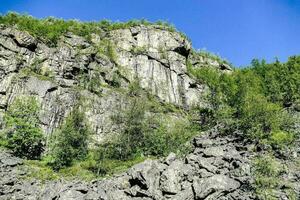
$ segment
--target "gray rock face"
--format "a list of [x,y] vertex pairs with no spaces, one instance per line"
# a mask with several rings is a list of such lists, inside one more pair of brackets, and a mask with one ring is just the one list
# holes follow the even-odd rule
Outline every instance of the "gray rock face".
[[216,199],[221,196],[223,192],[227,192],[225,193],[231,192],[235,190],[240,187],[240,183],[224,175],[215,175],[210,177],[202,179],[198,178],[194,179],[193,186],[196,196],[197,199]]
[[[47,134],[51,134],[62,122],[78,101],[79,96],[84,96],[84,103],[87,109],[86,113],[95,134],[95,138],[100,141],[110,134],[116,134],[117,128],[110,118],[119,108],[125,105],[124,93],[114,88],[117,83],[123,90],[131,83],[139,79],[140,86],[155,96],[162,102],[175,104],[180,107],[188,108],[194,105],[204,105],[203,96],[208,90],[207,86],[198,84],[187,74],[186,62],[191,50],[191,44],[178,33],[166,31],[156,26],[139,26],[107,32],[105,37],[93,34],[91,41],[69,33],[62,37],[55,48],[48,46],[25,32],[19,31],[15,28],[0,25],[0,128],[2,123],[1,119],[5,110],[13,101],[17,97],[21,95],[33,95],[37,97],[42,107],[40,115],[41,126]],[[113,48],[113,55],[107,55],[98,49],[105,48],[105,42],[109,40]]]
[[[193,151],[189,154],[182,158],[177,158],[173,153],[165,159],[157,160],[147,160],[142,163],[136,165],[122,174],[103,180],[97,180],[90,182],[60,180],[43,183],[37,180],[28,180],[20,178],[28,173],[23,169],[22,161],[13,157],[7,153],[0,152],[0,176],[2,177],[0,185],[0,199],[57,199],[61,200],[70,199],[76,199],[81,200],[86,199],[121,200],[146,200],[150,199],[161,200],[170,199],[175,200],[214,199],[244,199],[246,200],[255,199],[249,184],[252,180],[250,170],[246,170],[250,165],[249,160],[252,155],[238,147],[246,145],[242,141],[238,142],[228,137],[212,137],[208,132],[200,136],[195,138],[193,142],[195,145]],[[207,157],[206,153],[208,149],[219,149],[223,149],[223,153],[214,154]],[[205,147],[198,147],[202,140],[205,144]],[[21,169],[22,173],[17,171]]]

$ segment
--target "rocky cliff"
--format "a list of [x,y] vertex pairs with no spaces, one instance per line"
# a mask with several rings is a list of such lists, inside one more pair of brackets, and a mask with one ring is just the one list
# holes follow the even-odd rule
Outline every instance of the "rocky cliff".
[[[125,89],[132,82],[139,80],[140,86],[155,96],[163,103],[170,103],[180,107],[187,108],[198,104],[203,104],[202,97],[207,89],[205,85],[196,83],[187,73],[187,58],[192,55],[190,42],[178,33],[165,30],[158,26],[141,26],[109,31],[102,34],[92,34],[89,42],[85,39],[71,33],[63,35],[58,42],[57,47],[50,47],[23,31],[19,31],[15,28],[6,26],[0,26],[0,117],[17,96],[24,95],[32,95],[37,97],[42,106],[40,117],[41,126],[46,133],[51,133],[60,124],[77,102],[79,96],[85,96],[84,103],[86,106],[86,116],[99,140],[109,133],[113,133],[117,130],[110,118],[121,107],[125,105],[124,95],[117,88]],[[218,63],[192,57],[195,64],[204,63],[223,70],[229,70]]]
[[[91,34],[89,39],[71,33],[63,34],[54,47],[13,26],[0,25],[0,129],[4,127],[3,115],[18,96],[35,96],[42,107],[39,113],[39,122],[47,138],[58,128],[76,105],[80,104],[92,129],[93,137],[99,142],[120,132],[120,127],[111,119],[129,104],[126,94],[132,83],[138,82],[142,89],[162,105],[171,105],[186,111],[196,106],[208,107],[204,97],[210,91],[208,86],[195,80],[188,71],[188,65],[199,68],[208,66],[227,73],[232,70],[227,63],[204,55],[195,54],[189,41],[179,33],[165,29],[158,25],[140,25],[110,30]],[[149,159],[134,166],[125,172],[111,177],[90,181],[57,179],[44,181],[30,178],[33,172],[23,159],[15,157],[6,150],[0,149],[0,199],[58,199],[62,200],[73,199],[99,199],[106,200],[125,199],[148,200],[176,199],[180,200],[203,199],[256,199],[253,172],[253,159],[261,153],[255,150],[253,142],[242,137],[240,133],[234,132],[229,135],[220,135],[220,128],[216,127],[191,139],[192,149],[186,156],[179,157],[172,153],[166,158],[154,160]],[[297,163],[282,159],[277,161],[286,169],[278,174],[282,182],[278,191],[274,191],[276,199],[299,198],[300,190],[298,183],[300,179],[300,168]],[[182,115],[178,114],[175,117],[181,119]],[[300,153],[296,146],[295,154]]]

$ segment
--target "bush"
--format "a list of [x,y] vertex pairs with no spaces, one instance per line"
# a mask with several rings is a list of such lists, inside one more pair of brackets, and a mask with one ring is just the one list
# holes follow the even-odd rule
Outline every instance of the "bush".
[[[145,20],[132,20],[125,23],[118,22],[114,23],[110,21],[105,20],[98,22],[82,22],[75,20],[68,20],[58,19],[51,17],[46,18],[42,19],[37,19],[29,15],[24,14],[20,14],[13,12],[11,12],[5,15],[0,15],[0,24],[4,24],[8,25],[17,26],[21,30],[29,32],[32,35],[42,40],[46,43],[51,46],[56,46],[61,36],[69,32],[71,32],[77,35],[84,37],[89,40],[90,40],[92,33],[97,33],[99,34],[104,31],[112,31],[110,30],[129,28],[133,26],[143,25],[150,26],[148,25],[158,24],[160,28],[173,32],[177,30],[174,27],[164,22],[151,23]],[[185,34],[179,33],[184,37],[186,38]]]
[[84,115],[77,106],[69,115],[66,120],[59,129],[55,132],[51,138],[50,146],[49,148],[49,152],[47,156],[48,163],[53,169],[58,170],[67,166],[71,166],[72,162],[76,160],[83,160],[86,156],[88,152],[88,143],[89,129],[85,121]]
[[103,41],[102,39],[98,45],[98,52],[101,54],[105,55],[109,58],[111,62],[116,63],[117,59],[117,55],[115,47],[112,41],[105,39]]
[[279,176],[282,169],[280,163],[276,161],[274,157],[270,155],[265,155],[259,157],[255,159],[253,164],[254,168],[254,172],[255,186],[256,192],[258,195],[259,199],[267,200],[272,199],[276,200],[276,196],[274,196],[274,191],[277,190],[280,184],[281,180]]
[[84,161],[78,164],[80,165],[82,169],[87,170],[93,173],[94,175],[99,176],[112,175],[116,173],[120,173],[124,171],[130,167],[145,160],[147,158],[145,157],[138,156],[132,159],[124,160],[112,159],[104,157],[103,156],[103,149],[97,149],[95,150],[90,152],[88,158]]
[[36,99],[33,97],[28,97],[24,96],[16,99],[9,107],[5,114],[4,118],[6,125],[6,141],[5,143],[7,147],[13,151],[15,155],[26,158],[31,159],[38,159],[43,151],[44,149],[44,137],[41,129],[39,126],[39,121],[38,116],[40,107],[39,106]]
[[280,149],[287,147],[293,143],[294,139],[294,135],[288,132],[284,131],[275,131],[271,133],[270,140],[271,145]]
[[199,126],[194,124],[186,118],[176,118],[160,115],[155,116],[151,117],[146,120],[146,124],[148,124],[148,130],[145,130],[144,137],[141,149],[144,155],[158,156],[159,157],[166,156],[172,152],[179,154],[186,154],[190,149],[189,142],[190,138],[199,132]]
[[129,86],[128,97],[130,103],[127,108],[123,110],[117,115],[113,116],[113,120],[121,126],[122,130],[119,136],[113,138],[98,147],[97,156],[97,160],[113,159],[114,160],[130,160],[140,156],[165,156],[171,152],[184,153],[187,147],[186,142],[198,131],[198,127],[193,124],[186,118],[179,118],[171,117],[166,114],[158,113],[150,113],[149,110],[153,108],[154,104],[156,108],[163,105],[158,105],[154,100],[150,100],[139,86],[139,82],[134,82]]

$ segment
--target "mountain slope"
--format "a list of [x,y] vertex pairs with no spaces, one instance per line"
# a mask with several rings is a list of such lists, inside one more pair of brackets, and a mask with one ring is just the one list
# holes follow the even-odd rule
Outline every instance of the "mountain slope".
[[300,57],[291,57],[287,63],[276,62],[267,64],[263,61],[254,60],[249,68],[233,70],[227,61],[209,53],[192,49],[190,41],[182,34],[164,23],[151,24],[145,21],[133,21],[126,23],[94,22],[86,23],[49,18],[40,20],[27,16],[10,14],[0,17],[0,175],[0,199],[193,199],[298,199],[300,194],[298,183],[300,175],[299,148],[299,131]]

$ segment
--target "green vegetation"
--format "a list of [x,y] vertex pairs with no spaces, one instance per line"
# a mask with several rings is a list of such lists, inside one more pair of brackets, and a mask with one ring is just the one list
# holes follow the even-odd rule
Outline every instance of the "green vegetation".
[[4,119],[6,125],[6,129],[4,131],[4,136],[1,143],[8,148],[12,150],[15,155],[26,158],[31,159],[38,159],[43,151],[44,149],[44,139],[41,128],[39,127],[38,114],[39,110],[39,106],[37,100],[33,97],[28,97],[24,96],[16,99],[9,107],[5,114]]
[[279,198],[276,194],[276,193],[280,188],[285,190],[286,195],[287,193],[288,199],[296,200],[298,198],[297,197],[292,187],[285,179],[281,177],[281,174],[284,173],[285,169],[284,170],[284,165],[272,155],[270,154],[263,154],[265,155],[261,155],[254,159],[253,163],[254,175],[254,186],[259,199],[266,200],[275,200]]
[[226,59],[222,58],[218,55],[207,51],[203,49],[199,49],[201,50],[195,50],[191,53],[195,54],[195,56],[199,56],[204,58],[208,58],[212,60],[212,61],[216,61],[221,64],[226,64],[231,65]]
[[117,57],[117,56],[114,44],[113,45],[112,41],[108,40],[101,40],[99,44],[97,45],[98,49],[98,51],[99,53],[104,55],[108,57],[109,58],[111,62],[116,63]]
[[215,69],[209,67],[195,68],[188,64],[188,72],[200,82],[205,83],[209,86],[211,90],[207,95],[207,100],[211,107],[210,109],[199,109],[201,120],[204,125],[214,125],[220,123],[226,126],[224,132],[230,133],[233,130],[238,130],[244,133],[245,137],[250,138],[261,144],[269,144],[275,149],[285,148],[292,144],[296,136],[292,127],[294,122],[290,114],[294,108],[296,109],[299,101],[300,77],[299,79],[300,65],[300,57],[290,57],[287,63],[280,63],[277,61],[266,65],[265,61],[260,62],[256,60],[252,61],[252,66],[244,69],[236,70],[229,74],[220,73]]
[[95,94],[100,95],[102,94],[102,88],[103,84],[101,78],[98,77],[101,77],[100,73],[102,72],[98,71],[94,70],[96,71],[92,73],[86,73],[82,71],[80,73],[78,76],[79,87],[82,88],[86,89]]
[[[85,119],[84,113],[79,103],[75,108],[68,116],[65,121],[52,135],[49,140],[46,153],[40,161],[36,160],[28,160],[26,163],[32,173],[26,178],[37,178],[41,180],[57,179],[61,177],[74,178],[79,178],[89,180],[99,177],[109,175],[126,170],[133,165],[149,158],[165,156],[172,152],[183,154],[189,150],[189,145],[186,143],[198,132],[199,127],[192,122],[186,113],[175,107],[168,104],[164,105],[159,102],[152,96],[141,89],[137,81],[129,86],[127,96],[129,104],[122,109],[116,116],[112,116],[116,123],[120,125],[121,133],[98,145],[88,149],[88,145],[91,141],[89,137],[90,133],[90,129]],[[32,112],[28,112],[28,114],[35,116]],[[178,117],[179,112],[183,117]],[[35,105],[32,101],[30,105]]]
[[[149,26],[153,25],[157,25],[158,28],[164,29],[173,32],[177,31],[173,26],[165,22],[159,21],[155,23],[148,22],[147,20],[132,20],[125,23],[119,22],[113,22],[105,20],[98,22],[82,22],[75,20],[68,20],[58,19],[50,17],[43,19],[37,19],[33,17],[28,15],[11,12],[5,15],[0,15],[0,24],[16,26],[21,30],[29,32],[32,35],[42,40],[46,43],[51,46],[56,46],[58,41],[62,35],[68,32],[72,32],[76,35],[84,37],[89,40],[92,33],[100,33],[104,31],[109,31],[119,29],[123,29],[141,25]],[[185,34],[179,33],[184,37],[186,38]]]
[[278,161],[272,156],[268,155],[263,156],[259,157],[254,161],[253,166],[254,164],[255,186],[256,192],[260,198],[258,199],[267,200],[277,199],[275,195],[274,196],[274,191],[279,187],[282,181],[279,176],[281,171],[282,171],[282,167]]
[[140,46],[135,46],[131,49],[131,53],[136,55],[145,54],[146,53],[148,49],[147,46],[143,46],[139,47]]
[[198,108],[200,119],[202,126],[211,127],[218,124],[222,124],[222,130],[224,134],[232,134],[233,131],[239,131],[245,139],[250,139],[256,144],[257,150],[262,150],[268,155],[263,155],[254,160],[253,164],[255,181],[254,186],[259,199],[264,199],[266,200],[277,199],[275,192],[284,187],[290,199],[296,199],[292,189],[281,177],[283,170],[282,164],[272,155],[280,155],[280,152],[284,151],[292,146],[299,137],[294,127],[295,120],[291,115],[299,108],[300,90],[300,57],[289,57],[288,63],[281,63],[277,61],[268,64],[264,61],[253,60],[251,66],[243,69],[236,69],[230,74],[220,73],[216,69],[209,67],[195,68],[191,64],[187,63],[189,73],[196,78],[198,82],[205,83],[209,86],[210,91],[207,95],[206,99],[211,108]]
[[110,138],[105,142],[98,146],[91,156],[93,158],[89,162],[89,168],[98,174],[111,174],[111,171],[116,171],[111,167],[116,163],[123,163],[122,165],[129,163],[136,163],[137,160],[145,159],[145,157],[159,157],[168,155],[171,152],[175,152],[179,154],[184,154],[189,146],[186,143],[191,137],[197,133],[198,127],[187,119],[179,118],[178,119],[159,112],[154,114],[149,112],[154,106],[157,112],[158,106],[156,101],[151,101],[145,94],[139,86],[138,81],[129,86],[128,96],[128,100],[130,103],[127,108],[123,110],[117,115],[113,116],[113,120],[122,127],[122,131],[120,135]]
[[71,166],[74,161],[79,160],[84,160],[88,152],[88,137],[90,133],[89,129],[84,119],[84,115],[77,106],[69,115],[66,119],[65,123],[53,134],[50,141],[49,152],[45,158],[50,166],[54,169],[58,170],[65,167]]
[[[33,172],[30,176],[44,180],[56,179],[62,176],[90,179],[101,176],[110,175],[124,170],[131,166],[148,158],[155,158],[165,156],[172,152],[183,154],[187,152],[189,147],[186,143],[202,128],[208,128],[218,125],[223,125],[222,134],[232,134],[234,130],[241,132],[243,137],[252,141],[259,149],[263,149],[269,155],[259,157],[253,162],[255,181],[255,189],[261,199],[275,199],[273,192],[281,186],[281,174],[283,170],[281,164],[273,155],[291,146],[299,136],[293,128],[294,122],[291,113],[300,108],[300,56],[293,56],[285,63],[276,62],[268,63],[254,59],[250,67],[238,69],[226,74],[210,67],[195,67],[187,60],[188,72],[201,84],[205,83],[211,90],[207,92],[206,99],[209,106],[204,108],[198,107],[188,113],[173,105],[159,102],[140,88],[138,81],[130,84],[126,95],[128,100],[126,105],[112,118],[120,129],[120,133],[89,149],[89,136],[91,132],[84,115],[79,105],[72,111],[61,126],[53,134],[48,144],[46,155],[40,160],[31,160],[27,162]],[[0,145],[10,149],[18,156],[30,159],[39,159],[44,149],[44,139],[38,120],[39,105],[34,97],[20,97],[9,106],[4,117],[6,128],[0,135]],[[10,13],[4,16],[0,16],[0,24],[14,25],[52,46],[56,46],[60,37],[68,32],[90,39],[92,33],[107,31],[141,25],[154,25],[144,20],[121,23],[112,23],[108,21],[83,23],[74,20],[66,21],[60,19],[48,18],[39,20],[29,16]],[[100,79],[102,71],[94,71],[95,74],[79,73],[79,86],[89,90],[97,95],[101,95],[103,81],[112,87],[117,88],[121,85],[121,65],[118,70],[111,73],[110,81]],[[44,80],[51,80],[53,76],[52,72],[44,66],[40,66],[42,62],[37,60],[30,66],[21,70],[21,76],[34,76]],[[116,50],[113,41],[102,39],[97,46],[98,52],[97,56],[104,56],[116,65],[117,57]],[[195,56],[200,56],[214,60],[222,64],[229,64],[226,60],[205,51],[197,51]],[[130,51],[134,54],[143,54],[147,48],[143,47],[136,47]],[[175,28],[158,21],[157,26],[174,32]],[[200,124],[196,124],[190,116],[195,111],[199,113]],[[167,58],[161,46],[158,50],[162,58]]]
[[26,68],[28,67],[21,69],[18,77],[21,78],[25,78],[31,76],[38,78],[39,80],[48,81],[53,81],[53,77],[54,77],[51,71],[50,71],[46,69],[45,69],[42,71],[35,71],[31,68]]

